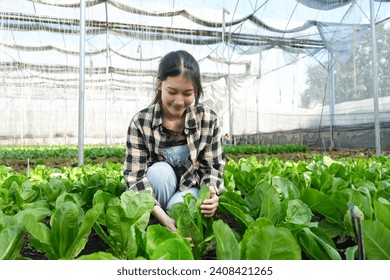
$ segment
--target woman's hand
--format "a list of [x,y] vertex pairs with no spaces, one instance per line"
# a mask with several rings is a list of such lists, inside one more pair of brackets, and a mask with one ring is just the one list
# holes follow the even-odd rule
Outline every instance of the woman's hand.
[[154,206],[152,213],[154,217],[156,217],[160,224],[171,230],[172,232],[176,232],[176,230],[177,230],[175,221],[170,217],[168,215],[160,206],[156,205],[157,206]]
[[215,213],[217,209],[219,202],[219,197],[217,196],[215,187],[211,186],[209,186],[210,190],[210,198],[204,200],[201,206],[201,213],[206,217],[212,217]]

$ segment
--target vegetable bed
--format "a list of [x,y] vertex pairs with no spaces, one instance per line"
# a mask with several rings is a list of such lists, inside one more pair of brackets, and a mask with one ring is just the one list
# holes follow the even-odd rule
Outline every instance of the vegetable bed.
[[390,259],[390,159],[384,156],[376,157],[367,151],[351,154],[325,154],[306,151],[276,154],[227,154],[228,161],[224,174],[226,190],[220,197],[220,206],[216,215],[208,220],[199,214],[199,204],[203,197],[207,197],[207,187],[202,188],[201,196],[197,199],[190,195],[186,196],[184,203],[177,205],[170,213],[177,223],[179,232],[173,233],[149,220],[154,201],[153,197],[146,193],[136,194],[130,191],[126,191],[122,174],[123,157],[110,155],[106,157],[92,156],[79,168],[74,159],[67,157],[30,159],[29,169],[25,160],[6,157],[0,167],[0,259],[216,259],[331,259],[335,260],[352,259]]

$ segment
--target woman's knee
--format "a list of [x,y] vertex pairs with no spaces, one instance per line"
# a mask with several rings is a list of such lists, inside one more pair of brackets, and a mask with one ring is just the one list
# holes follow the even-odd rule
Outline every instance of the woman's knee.
[[167,163],[165,162],[157,162],[150,166],[147,172],[147,177],[153,188],[153,186],[159,187],[157,186],[161,185],[166,185],[166,183],[171,184],[176,188],[176,177],[172,167]]
[[172,167],[166,162],[157,162],[150,166],[147,172],[147,177],[150,183],[155,194],[156,198],[160,203],[164,207],[175,192],[176,191],[177,179]]
[[171,210],[173,204],[182,202],[184,201],[183,196],[184,196],[189,193],[190,193],[196,198],[197,198],[199,194],[199,190],[197,187],[193,187],[181,192],[179,191],[178,191],[171,197],[166,207],[168,209],[166,210]]

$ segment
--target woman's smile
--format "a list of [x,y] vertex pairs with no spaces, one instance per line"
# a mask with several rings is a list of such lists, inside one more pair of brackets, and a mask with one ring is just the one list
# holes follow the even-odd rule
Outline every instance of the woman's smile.
[[195,98],[195,92],[194,87],[191,81],[181,75],[180,76],[170,77],[165,80],[161,82],[162,100],[162,106],[163,112],[165,117],[175,118],[182,117],[186,109],[191,106],[194,102]]

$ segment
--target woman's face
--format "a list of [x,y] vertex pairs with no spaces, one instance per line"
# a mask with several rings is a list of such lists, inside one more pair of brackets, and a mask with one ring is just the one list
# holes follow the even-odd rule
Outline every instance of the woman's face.
[[163,115],[165,117],[174,118],[178,118],[182,117],[186,109],[194,103],[195,99],[195,90],[193,85],[191,81],[184,77],[185,76],[179,75],[181,76],[169,77],[160,83],[162,105]]

